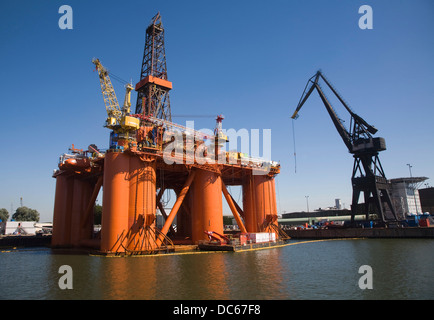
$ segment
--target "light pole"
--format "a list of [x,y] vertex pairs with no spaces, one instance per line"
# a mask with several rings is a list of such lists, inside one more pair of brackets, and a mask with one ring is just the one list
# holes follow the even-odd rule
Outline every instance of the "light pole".
[[412,166],[409,164],[406,165],[409,167],[410,176],[412,179],[412,174],[411,170]]
[[308,200],[309,196],[305,196],[307,205],[307,211],[309,214],[309,204]]

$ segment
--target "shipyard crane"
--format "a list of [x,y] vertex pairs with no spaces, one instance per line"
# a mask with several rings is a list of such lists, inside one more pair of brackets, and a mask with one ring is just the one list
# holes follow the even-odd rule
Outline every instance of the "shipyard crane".
[[[369,124],[361,117],[352,111],[344,100],[322,73],[321,71],[317,71],[317,73],[309,79],[301,98],[296,109],[291,118],[296,119],[301,108],[314,90],[317,90],[322,100],[333,123],[346,146],[354,158],[354,162],[352,174],[352,186],[353,186],[351,222],[354,223],[354,219],[357,209],[360,193],[364,193],[365,206],[364,210],[367,221],[369,217],[370,204],[374,204],[378,214],[383,223],[388,223],[383,205],[383,203],[386,203],[396,222],[396,212],[392,203],[389,191],[390,185],[386,177],[378,156],[379,152],[386,150],[385,139],[380,137],[372,137],[378,131],[375,127]],[[335,95],[351,116],[350,125],[350,130],[347,130],[339,117],[324,93],[319,83],[321,78]]]
[[128,136],[128,133],[136,131],[140,125],[140,120],[130,115],[130,110],[131,104],[130,99],[131,91],[134,89],[131,84],[127,84],[124,104],[122,110],[120,107],[113,87],[110,79],[108,70],[104,68],[99,59],[94,58],[91,62],[95,65],[98,72],[101,86],[101,89],[107,113],[107,119],[105,125],[107,128],[112,129],[115,133]]

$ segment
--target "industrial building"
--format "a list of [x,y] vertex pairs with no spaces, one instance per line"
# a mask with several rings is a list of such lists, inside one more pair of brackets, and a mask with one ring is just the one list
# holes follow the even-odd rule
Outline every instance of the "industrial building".
[[400,178],[390,179],[391,189],[391,196],[394,203],[397,215],[402,219],[404,219],[408,216],[414,214],[422,214],[423,212],[420,198],[419,193],[418,186],[428,179],[427,177],[408,177],[404,178]]
[[428,212],[432,215],[434,215],[434,188],[432,187],[426,187],[428,188],[420,189],[418,191],[419,195],[422,209],[423,212]]
[[9,221],[1,222],[0,220],[0,235],[34,235],[36,232],[35,221]]
[[[406,220],[409,216],[420,215],[427,212],[434,213],[434,188],[419,189],[419,186],[429,178],[425,177],[404,177],[402,178],[396,178],[388,180],[390,196],[395,209],[398,220],[402,221]],[[290,226],[307,224],[311,225],[322,220],[346,222],[351,222],[352,210],[344,209],[341,208],[340,199],[335,200],[336,206],[323,209],[320,208],[311,212],[301,212],[283,213],[282,218],[278,219],[279,223],[283,226]],[[359,204],[355,209],[355,221],[361,221],[366,220],[365,208],[364,204]],[[375,207],[368,213],[372,219],[376,219],[378,214]],[[385,216],[392,216],[391,212],[385,208]]]
[[[329,222],[332,221],[341,223],[346,222],[350,222],[352,218],[352,210],[342,208],[342,204],[340,199],[335,199],[335,206],[331,207],[323,208],[319,208],[313,211],[305,212],[306,211],[298,212],[283,213],[281,218],[278,219],[279,224],[285,229],[289,227],[297,226],[302,225],[312,225],[327,221]],[[363,215],[356,215],[355,220],[362,220],[366,217]]]

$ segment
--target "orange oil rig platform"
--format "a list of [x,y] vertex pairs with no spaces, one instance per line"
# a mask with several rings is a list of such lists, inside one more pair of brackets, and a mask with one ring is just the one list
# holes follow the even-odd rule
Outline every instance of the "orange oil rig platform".
[[[278,234],[275,182],[274,178],[280,171],[279,163],[252,158],[241,153],[224,151],[222,146],[228,141],[221,128],[222,117],[217,117],[217,125],[212,136],[171,122],[169,94],[173,84],[167,80],[164,47],[164,29],[158,12],[147,29],[145,50],[140,79],[135,88],[138,94],[135,115],[130,112],[130,93],[134,87],[127,85],[124,105],[120,109],[108,72],[97,58],[93,60],[98,73],[107,113],[106,127],[110,130],[110,147],[106,150],[100,150],[94,145],[90,145],[87,150],[72,148],[70,153],[62,155],[53,176],[56,180],[52,242],[52,248],[89,248],[104,254],[126,255],[149,254],[174,250],[176,244],[196,244],[208,238],[207,232],[223,233],[223,197],[228,204],[237,223],[241,233],[269,232]],[[95,234],[93,218],[95,203],[101,189],[103,197],[101,231]],[[167,190],[173,190],[177,198],[168,214],[165,210],[161,199]],[[242,186],[242,209],[228,192],[227,186]],[[164,225],[158,229],[156,223],[157,208],[165,219]],[[176,216],[176,228],[172,225]]]
[[[143,151],[133,150],[108,149],[105,153],[89,154],[89,152],[77,153],[71,157],[64,155],[55,174],[56,183],[52,243],[52,247],[67,247],[90,248],[106,253],[143,254],[171,250],[176,243],[195,244],[208,238],[205,232],[209,230],[223,234],[223,198],[226,200],[242,233],[265,232],[277,232],[277,213],[274,176],[279,172],[277,167],[264,175],[254,175],[257,164],[214,164],[182,163],[166,164],[163,157],[163,151],[151,152],[145,148]],[[95,202],[102,186],[103,190],[103,208],[100,234],[93,233],[93,215]],[[166,214],[161,202],[162,194],[171,188],[178,195],[170,213]],[[237,204],[227,190],[227,186],[242,185],[243,209]],[[158,207],[165,220],[164,226],[160,230],[156,228],[156,212]],[[177,216],[177,226],[175,231],[172,224]]]

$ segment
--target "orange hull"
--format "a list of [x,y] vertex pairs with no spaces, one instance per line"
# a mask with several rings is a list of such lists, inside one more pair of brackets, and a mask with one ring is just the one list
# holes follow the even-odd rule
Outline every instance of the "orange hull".
[[[227,176],[236,169],[227,170],[223,173],[219,171],[218,166],[198,167],[187,166],[183,164],[166,165],[158,154],[147,154],[109,150],[103,159],[99,159],[98,166],[90,166],[91,171],[64,170],[57,175],[56,190],[53,221],[53,246],[98,246],[102,253],[127,254],[150,253],[165,247],[171,243],[167,236],[195,244],[208,238],[204,231],[212,231],[223,235],[223,194],[242,232],[274,232],[277,225],[277,213],[274,177],[267,175],[253,175],[251,170],[236,167],[239,172],[231,178]],[[103,207],[100,244],[92,236],[93,219],[91,213],[101,185],[103,185]],[[226,184],[243,186],[243,207],[242,211],[229,194]],[[169,213],[165,211],[160,200],[165,189],[174,189],[177,197]],[[156,227],[156,210],[158,206],[166,219],[161,230]],[[178,228],[172,227],[175,222]],[[156,189],[160,189],[159,196]]]
[[122,246],[128,229],[129,203],[129,158],[126,154],[118,152],[107,152],[105,159],[104,167],[103,198],[102,226],[101,233],[101,251],[106,252],[123,252]]

